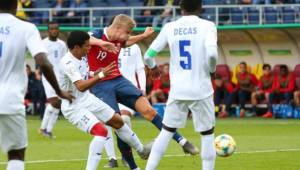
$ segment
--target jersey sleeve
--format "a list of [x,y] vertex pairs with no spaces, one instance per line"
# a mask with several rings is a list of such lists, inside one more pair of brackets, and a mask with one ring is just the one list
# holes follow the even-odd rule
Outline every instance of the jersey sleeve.
[[217,47],[217,30],[215,25],[213,24],[211,24],[206,35],[205,42],[205,46],[207,47],[214,46],[212,47]]
[[64,74],[67,75],[67,76],[72,82],[73,83],[79,80],[82,80],[83,79],[81,75],[77,70],[75,66],[72,62],[73,61],[68,60],[70,61],[61,61],[61,64],[62,68],[61,68]]
[[89,34],[89,35],[99,39],[101,39],[103,34],[103,30],[101,29],[95,29],[87,33]]
[[217,30],[215,24],[211,23],[212,24],[208,25],[208,31],[205,38],[206,57],[206,60],[209,67],[209,71],[212,73],[215,72],[216,68],[217,61],[218,57],[217,42]]
[[157,37],[152,43],[150,47],[146,52],[144,56],[145,62],[150,68],[154,68],[156,65],[154,58],[155,57],[156,57],[158,52],[159,52],[166,46],[168,41],[167,40],[167,25],[169,24],[166,24],[162,29]]
[[28,31],[26,32],[26,36],[25,40],[26,42],[26,46],[33,57],[40,53],[47,53],[47,51],[45,47],[43,42],[42,41],[40,34],[36,27],[34,25],[30,25],[30,27],[28,27]]

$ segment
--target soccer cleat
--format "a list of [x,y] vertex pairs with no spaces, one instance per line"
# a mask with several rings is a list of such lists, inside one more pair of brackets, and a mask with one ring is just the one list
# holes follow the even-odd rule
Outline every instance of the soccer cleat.
[[42,135],[47,131],[44,129],[39,129],[38,132],[41,136]]
[[141,159],[147,160],[150,154],[152,148],[153,142],[150,143],[146,145],[144,145],[143,149],[140,153],[139,151],[137,152]]
[[104,166],[104,168],[117,168],[118,167],[118,163],[117,160],[112,158],[112,159],[109,160],[107,165]]
[[188,154],[195,155],[199,154],[199,149],[192,144],[192,143],[188,141],[182,146],[184,153]]
[[272,112],[269,111],[262,116],[264,118],[272,118],[273,116]]

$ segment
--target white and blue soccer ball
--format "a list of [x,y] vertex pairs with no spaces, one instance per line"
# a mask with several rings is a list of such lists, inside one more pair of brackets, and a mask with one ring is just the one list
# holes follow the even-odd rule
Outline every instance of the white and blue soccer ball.
[[226,134],[221,134],[215,138],[215,146],[217,155],[221,157],[227,157],[233,154],[236,150],[236,143],[235,141],[230,135]]

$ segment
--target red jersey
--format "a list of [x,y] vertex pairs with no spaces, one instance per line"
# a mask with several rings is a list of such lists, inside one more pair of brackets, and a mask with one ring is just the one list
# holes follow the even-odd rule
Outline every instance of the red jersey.
[[277,90],[281,93],[289,93],[293,92],[293,91],[295,88],[295,78],[292,74],[288,74],[290,75],[284,76],[277,75],[274,81],[273,88],[275,89],[279,89]]
[[[115,62],[116,66],[117,67],[113,69],[117,70],[111,74],[113,75],[105,77],[103,80],[108,80],[113,79],[122,75],[119,69],[118,63],[118,59],[120,51],[120,49],[118,53],[112,53],[105,50],[98,46],[93,45],[90,50],[87,56],[88,59],[89,69],[94,72],[100,68],[103,68],[107,66],[113,62]],[[126,42],[113,41],[109,41],[107,37],[104,28],[104,31],[98,30],[96,30],[92,32],[92,36],[103,40],[104,41],[110,42],[115,44],[116,46],[120,46],[120,47],[124,46]]]

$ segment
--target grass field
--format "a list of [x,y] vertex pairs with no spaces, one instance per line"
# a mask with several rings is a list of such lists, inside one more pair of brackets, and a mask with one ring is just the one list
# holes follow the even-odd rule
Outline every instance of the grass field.
[[[216,170],[300,170],[300,120],[266,120],[258,118],[252,118],[250,119],[227,119],[217,120],[216,134],[227,133],[233,136],[237,142],[238,150],[234,155],[228,158],[217,158],[216,163]],[[59,120],[54,130],[54,134],[58,138],[51,140],[41,137],[37,132],[40,122],[36,117],[28,117],[29,141],[29,146],[26,154],[26,170],[82,170],[85,166],[85,160],[87,156],[88,147],[91,137],[83,133],[76,129],[63,118]],[[201,162],[198,156],[192,156],[184,155],[179,145],[172,141],[167,151],[166,155],[160,163],[159,170],[190,170],[201,169]],[[157,136],[158,132],[151,124],[143,120],[135,119],[133,122],[134,129],[144,143],[150,142],[153,138]],[[194,132],[192,122],[188,121],[186,129],[179,130],[183,135],[199,146],[200,141],[200,137]],[[2,152],[0,155],[0,170],[5,169],[6,156]],[[146,162],[137,157],[136,159],[142,170],[145,166]],[[103,165],[107,163],[105,154],[98,169],[103,169]],[[127,169],[119,162],[119,170],[123,170]]]

